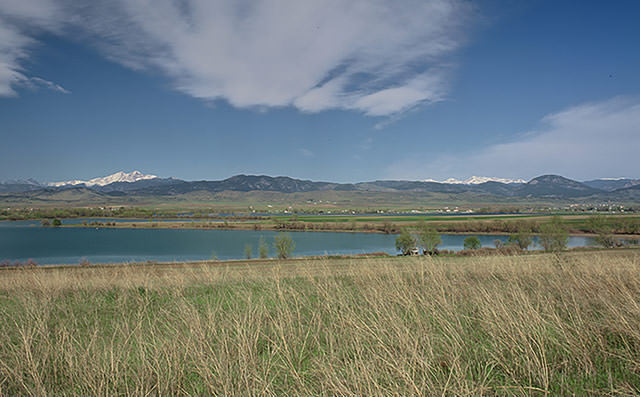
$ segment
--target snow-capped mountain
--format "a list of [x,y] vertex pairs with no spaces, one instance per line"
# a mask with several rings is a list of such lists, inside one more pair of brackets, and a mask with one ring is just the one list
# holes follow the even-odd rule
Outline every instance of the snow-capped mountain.
[[65,186],[85,185],[86,186],[103,186],[118,182],[133,182],[158,178],[156,175],[144,174],[136,170],[129,173],[121,171],[108,176],[95,178],[88,180],[89,181],[75,180],[49,183],[48,185],[56,187]]
[[522,179],[514,179],[491,177],[487,177],[471,176],[470,178],[463,180],[453,178],[449,178],[443,181],[439,181],[432,179],[427,179],[423,182],[433,182],[449,184],[458,184],[473,185],[480,184],[488,182],[498,182],[508,184],[520,184],[528,182]]

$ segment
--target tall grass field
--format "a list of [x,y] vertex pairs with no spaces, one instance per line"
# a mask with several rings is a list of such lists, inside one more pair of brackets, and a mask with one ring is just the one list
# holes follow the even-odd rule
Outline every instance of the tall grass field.
[[631,395],[640,393],[640,251],[631,250],[462,258],[395,258],[174,265],[104,266],[66,268],[0,269],[0,395],[353,395]]

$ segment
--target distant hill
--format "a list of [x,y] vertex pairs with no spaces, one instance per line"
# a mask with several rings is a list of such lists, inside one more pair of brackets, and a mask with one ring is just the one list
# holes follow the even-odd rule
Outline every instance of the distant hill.
[[602,192],[602,190],[596,189],[579,182],[557,175],[544,175],[533,179],[525,184],[521,185],[516,188],[516,195],[522,197],[550,197],[569,198],[591,196]]
[[303,192],[323,190],[339,190],[345,186],[336,183],[320,182],[315,182],[307,180],[300,180],[288,177],[278,177],[247,175],[238,175],[227,179],[219,181],[194,181],[168,180],[163,183],[144,186],[134,190],[129,190],[130,192],[145,195],[170,195],[183,194],[200,191],[212,192],[235,191],[247,192],[250,191],[268,191],[286,193]]
[[360,190],[373,191],[403,191],[437,193],[447,193],[452,194],[465,193],[488,194],[504,196],[513,196],[519,184],[513,183],[504,183],[492,181],[476,184],[449,183],[435,182],[413,181],[396,181],[388,180],[386,181],[378,181],[355,184],[356,188]]
[[636,184],[631,186],[622,188],[621,189],[617,189],[611,192],[609,192],[608,197],[611,200],[622,200],[620,199],[629,200],[640,200],[640,184]]
[[640,179],[619,178],[617,179],[599,179],[582,182],[586,185],[593,188],[608,191],[612,191],[625,188],[631,187],[636,185],[640,185]]
[[0,194],[15,193],[21,193],[43,189],[42,185],[34,181],[30,180],[25,181],[8,181],[0,184]]
[[151,179],[143,179],[132,182],[115,182],[103,186],[99,185],[91,187],[95,190],[104,193],[121,192],[130,192],[138,190],[149,189],[156,187],[161,186],[184,182],[178,179],[170,178],[155,178]]
[[[187,197],[214,195],[223,192],[266,192],[283,194],[313,192],[353,192],[358,195],[379,193],[418,196],[433,195],[446,195],[443,197],[461,197],[473,201],[474,197],[486,199],[492,197],[503,201],[511,198],[518,199],[566,199],[589,198],[611,200],[621,199],[635,200],[640,198],[640,184],[634,184],[634,180],[616,180],[616,184],[612,184],[610,180],[599,180],[583,183],[557,175],[543,175],[524,183],[504,183],[496,181],[489,181],[481,183],[448,183],[425,181],[381,180],[351,184],[304,180],[283,176],[274,177],[263,175],[237,175],[223,180],[213,181],[184,181],[179,179],[152,177],[134,172],[129,174],[116,174],[109,176],[117,182],[88,186],[84,183],[78,184],[55,186],[38,184],[34,181],[15,181],[0,183],[0,194],[5,198],[36,200],[63,200],[67,196],[70,200],[102,198],[110,201],[116,198],[137,197],[148,198],[177,197],[182,196]],[[614,189],[618,185],[624,187]]]
[[49,187],[24,192],[17,192],[5,194],[0,197],[7,199],[27,199],[36,202],[76,202],[78,201],[89,202],[93,200],[103,200],[106,196],[103,194],[94,190],[84,187],[69,187],[65,188]]

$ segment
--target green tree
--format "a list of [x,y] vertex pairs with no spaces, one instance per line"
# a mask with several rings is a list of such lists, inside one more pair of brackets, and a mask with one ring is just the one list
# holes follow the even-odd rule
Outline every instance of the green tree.
[[568,232],[562,220],[559,216],[554,216],[551,221],[540,226],[539,244],[547,251],[560,251],[566,249],[568,242]]
[[62,225],[62,223],[60,219],[56,218],[52,221],[53,226],[58,227]]
[[285,259],[291,256],[295,248],[295,244],[289,233],[284,233],[280,232],[274,239],[274,247],[278,255],[278,259]]
[[525,250],[530,246],[533,242],[530,229],[520,224],[516,233],[510,235],[508,241],[510,243],[517,245],[520,249]]
[[265,242],[264,238],[261,236],[259,240],[259,245],[258,249],[259,253],[259,258],[264,259],[268,258],[269,247],[268,246]]
[[424,222],[420,222],[418,225],[418,237],[419,241],[425,252],[431,254],[436,254],[438,245],[442,244],[442,240],[440,235],[439,235],[434,227],[428,225]]
[[609,220],[605,217],[601,215],[596,215],[589,218],[588,222],[588,226],[591,232],[597,234],[594,238],[595,242],[600,245],[606,248],[611,248],[615,247],[618,243],[617,239],[613,236],[613,226]]
[[246,244],[244,250],[245,258],[247,259],[251,259],[252,255],[252,248],[251,244]]
[[395,246],[397,250],[402,252],[405,255],[409,255],[412,249],[414,249],[416,245],[416,240],[407,230],[403,228],[400,233],[395,242]]
[[481,243],[478,237],[476,236],[470,236],[464,239],[464,249],[474,250],[477,249],[481,248]]

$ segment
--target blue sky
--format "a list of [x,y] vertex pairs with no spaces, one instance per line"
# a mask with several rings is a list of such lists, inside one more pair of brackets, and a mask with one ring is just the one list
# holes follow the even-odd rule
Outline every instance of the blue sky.
[[535,1],[527,2],[439,0],[427,1],[231,1],[181,0],[84,2],[65,0],[1,0],[0,9],[0,180],[26,178],[50,181],[101,176],[125,169],[192,180],[222,179],[239,173],[281,175],[307,179],[352,182],[379,179],[465,178],[473,175],[528,179],[552,172],[580,180],[602,177],[640,177],[637,155],[640,150],[640,3],[636,1]]

